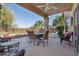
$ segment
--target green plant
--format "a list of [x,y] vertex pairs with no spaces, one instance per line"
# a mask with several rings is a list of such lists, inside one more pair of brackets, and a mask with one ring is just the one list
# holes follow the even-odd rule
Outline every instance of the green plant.
[[3,6],[1,6],[0,13],[0,25],[2,29],[2,30],[7,31],[12,27],[13,19],[12,13],[11,12],[7,7]]
[[61,36],[63,35],[64,27],[64,14],[63,12],[61,16],[57,16],[56,19],[55,18],[52,25],[55,26],[56,26],[56,30],[58,31],[58,35]]
[[64,27],[65,26],[59,26],[56,28],[58,32],[59,37],[60,36],[62,36],[63,35]]
[[34,28],[40,28],[44,27],[44,22],[40,20],[36,21],[36,23],[34,24]]

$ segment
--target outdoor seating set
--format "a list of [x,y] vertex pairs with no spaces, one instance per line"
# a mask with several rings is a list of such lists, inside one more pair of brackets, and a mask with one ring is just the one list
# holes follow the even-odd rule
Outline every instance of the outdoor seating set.
[[[17,55],[15,56],[23,56],[25,52],[25,50],[23,48],[20,52],[19,50],[19,46],[20,42],[16,42],[15,40],[10,40],[14,37],[15,39],[16,35],[15,37],[13,36],[7,36],[3,37],[0,37],[0,55],[3,56],[11,56],[9,55],[13,56]],[[17,38],[18,38],[18,37],[17,36]]]
[[47,45],[48,43],[48,37],[49,31],[45,31],[44,33],[38,32],[36,33],[32,31],[27,31],[29,39],[29,43],[31,43],[32,42],[34,46],[36,45],[37,46],[41,44],[39,43],[43,43],[43,46],[45,46],[45,40],[47,40]]
[[[33,43],[34,47],[36,45],[37,46],[41,44],[39,43],[43,43],[43,46],[45,46],[46,42],[46,40],[48,45],[48,41],[49,31],[45,31],[44,33],[38,32],[34,33],[36,32],[31,31],[27,31],[29,39],[29,44],[32,43]],[[60,37],[59,35],[60,39],[60,43],[62,44],[62,41],[66,41],[69,42],[69,46],[71,46],[71,40],[70,39],[73,34],[73,32],[68,32],[67,36],[63,36],[65,35],[63,33]]]
[[0,39],[0,42],[6,42],[11,41],[11,38],[9,37],[0,37],[1,41]]
[[60,42],[62,45],[62,41],[68,41],[69,42],[69,46],[71,46],[71,42],[70,38],[73,34],[73,32],[69,32],[65,37],[63,33],[60,37]]
[[11,44],[10,45],[7,41],[7,45],[5,42],[3,45],[3,42],[0,46],[0,55],[5,55],[5,56],[14,54],[18,53],[19,49],[19,42]]

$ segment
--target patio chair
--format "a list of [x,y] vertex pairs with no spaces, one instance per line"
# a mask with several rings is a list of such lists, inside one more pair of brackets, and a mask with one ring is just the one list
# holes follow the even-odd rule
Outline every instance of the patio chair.
[[69,32],[67,36],[65,37],[64,35],[60,36],[60,42],[62,45],[62,41],[68,41],[69,42],[69,46],[71,46],[71,43],[70,38],[72,34],[73,36],[73,32]]
[[35,46],[35,42],[37,38],[35,35],[36,34],[32,31],[28,31],[29,42],[30,43],[28,44],[33,43],[34,47]]
[[1,46],[0,47],[0,55],[6,54],[5,53],[5,48]]
[[18,53],[15,53],[17,54],[13,56],[24,56],[25,52],[25,49],[21,49]]
[[48,37],[49,31],[45,31],[45,33],[42,38],[39,38],[39,41],[37,45],[41,43],[42,41],[45,47],[45,40],[47,40],[47,45],[48,43]]
[[39,30],[39,33],[44,33],[45,30],[42,28]]
[[16,54],[19,50],[19,46],[20,42],[18,42],[9,46],[8,47],[8,52],[14,51]]
[[54,38],[58,37],[58,31],[57,31],[53,33],[52,32],[52,37],[56,37]]
[[32,37],[33,31],[27,31],[27,33],[29,44],[32,43]]
[[0,47],[0,53],[2,53],[6,50],[5,49],[4,47]]

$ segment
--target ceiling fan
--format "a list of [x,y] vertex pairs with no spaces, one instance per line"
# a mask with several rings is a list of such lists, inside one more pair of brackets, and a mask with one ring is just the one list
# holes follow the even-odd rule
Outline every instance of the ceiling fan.
[[55,10],[59,9],[55,6],[54,7],[52,3],[46,3],[45,5],[37,6],[38,8],[42,8],[42,7],[46,8],[43,10],[46,12],[52,9]]

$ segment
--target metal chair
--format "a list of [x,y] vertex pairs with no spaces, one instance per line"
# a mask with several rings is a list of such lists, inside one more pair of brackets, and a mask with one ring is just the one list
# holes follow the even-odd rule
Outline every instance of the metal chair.
[[49,31],[45,31],[45,33],[42,38],[39,38],[39,41],[37,45],[39,45],[42,41],[45,47],[45,40],[47,40],[47,45],[48,43],[48,37]]
[[5,52],[5,48],[1,46],[0,47],[0,55],[3,55]]
[[5,49],[4,47],[0,47],[0,53],[2,53],[6,50]]
[[37,38],[34,32],[33,31],[29,31],[27,32],[28,34],[29,40],[29,44],[32,43],[33,43],[34,47],[35,46],[35,42]]
[[62,45],[62,41],[68,41],[69,42],[69,46],[71,46],[71,43],[70,38],[72,34],[73,36],[73,32],[69,32],[67,36],[66,37],[63,35],[60,36],[60,42]]
[[8,52],[12,51],[13,49],[16,54],[19,50],[19,46],[20,42],[19,42],[17,43],[16,43],[12,45],[8,46]]

